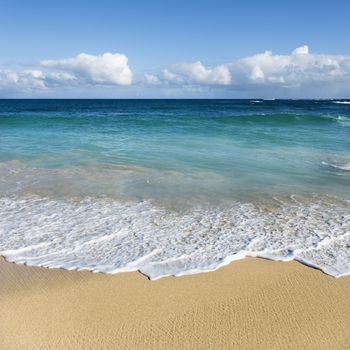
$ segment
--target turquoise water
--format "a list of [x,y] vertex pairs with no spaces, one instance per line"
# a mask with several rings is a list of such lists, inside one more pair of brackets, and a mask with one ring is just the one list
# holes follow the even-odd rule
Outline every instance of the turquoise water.
[[[2,192],[30,191],[49,194],[56,192],[55,186],[47,183],[51,178],[42,179],[42,183],[37,183],[35,171],[55,177],[54,172],[60,173],[54,180],[60,182],[78,195],[96,195],[129,196],[138,199],[156,199],[167,202],[167,196],[179,196],[179,200],[212,199],[219,195],[232,199],[264,193],[278,193],[293,194],[301,192],[317,192],[340,194],[349,191],[349,178],[346,167],[350,165],[350,106],[327,101],[265,101],[260,103],[244,100],[192,101],[136,100],[122,101],[22,100],[22,101],[0,101],[0,161],[10,169],[30,174],[33,178],[19,188],[17,182],[14,189],[4,181]],[[89,176],[95,176],[99,182],[90,183]]]
[[[349,216],[350,182],[350,105],[349,101],[302,100],[10,100],[0,100],[0,189],[1,211],[0,252],[10,260],[54,267],[81,268],[110,272],[139,269],[154,278],[169,274],[179,274],[213,269],[231,260],[248,255],[261,256],[282,259],[296,259],[335,275],[347,274],[350,269],[349,244],[350,221]],[[324,256],[326,248],[333,253],[332,262]]]

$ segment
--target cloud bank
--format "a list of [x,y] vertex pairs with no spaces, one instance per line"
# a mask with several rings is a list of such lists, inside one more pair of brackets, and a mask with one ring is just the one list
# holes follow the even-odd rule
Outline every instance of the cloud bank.
[[114,54],[110,53],[106,53],[96,56],[82,53],[77,56],[72,58],[57,60],[44,60],[40,62],[40,66],[57,70],[61,72],[70,74],[75,79],[87,84],[124,85],[130,85],[132,81],[132,73],[128,65],[128,59],[125,55],[116,53]]
[[192,83],[196,84],[213,85],[229,85],[231,82],[231,74],[229,69],[226,65],[221,65],[213,67],[206,67],[199,61],[193,63],[189,63],[175,64],[171,66],[167,69],[163,70],[162,75],[163,79],[168,82],[175,83],[185,84]]
[[212,97],[248,97],[252,96],[269,97],[334,97],[350,95],[350,56],[338,55],[317,54],[310,52],[309,47],[306,45],[293,49],[290,54],[280,55],[268,51],[217,65],[207,66],[200,61],[168,65],[163,70],[145,73],[133,80],[133,73],[128,63],[128,56],[118,53],[106,53],[99,55],[93,55],[82,53],[74,57],[56,60],[42,60],[30,69],[20,71],[0,68],[0,96],[12,93],[32,94],[70,89],[95,88],[124,89],[129,86],[130,97],[137,96],[142,92],[149,91],[151,96],[161,97],[165,94],[174,92],[174,98],[179,91],[185,97],[187,92],[193,96],[204,97],[208,94]]
[[350,56],[318,54],[310,54],[308,46],[304,45],[295,49],[288,55],[276,55],[269,51],[246,57],[224,64],[212,67],[206,67],[200,62],[171,65],[153,78],[166,85],[172,84],[183,85],[225,85],[231,91],[245,91],[253,93],[257,91],[273,91],[277,93],[283,91],[295,91],[299,90],[305,93],[305,89],[338,91],[350,94]]
[[27,93],[36,92],[44,92],[52,89],[67,88],[76,88],[90,86],[109,86],[130,85],[132,82],[133,74],[128,64],[128,60],[127,56],[117,53],[105,53],[101,55],[92,55],[81,53],[75,57],[58,60],[44,60],[37,63],[34,69],[20,71],[16,71],[7,69],[0,69],[0,92],[16,93],[17,92]]
[[299,88],[303,86],[318,86],[336,84],[344,82],[350,82],[350,56],[314,54],[309,53],[308,45],[294,49],[290,55],[275,55],[270,51],[241,59],[229,65],[231,73],[236,77],[236,85],[248,87],[251,86],[276,87],[287,89],[294,88]]

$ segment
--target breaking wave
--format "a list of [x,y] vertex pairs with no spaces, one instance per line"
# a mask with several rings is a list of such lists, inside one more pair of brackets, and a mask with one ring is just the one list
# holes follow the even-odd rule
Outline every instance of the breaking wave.
[[193,208],[182,213],[158,207],[149,202],[122,202],[110,199],[59,200],[32,196],[26,197],[12,196],[0,199],[0,254],[10,261],[54,268],[81,269],[111,273],[138,270],[153,279],[171,275],[181,275],[213,270],[234,260],[250,256],[261,257],[277,260],[296,260],[308,265],[316,267],[333,276],[342,276],[350,273],[350,217],[349,202],[328,197],[311,199],[307,201],[294,197],[288,200],[275,199],[271,205],[234,202],[230,207]]
[[322,164],[330,167],[346,171],[350,171],[350,163],[339,164],[335,164],[324,162],[322,162]]
[[350,104],[350,101],[333,101],[333,103],[340,104]]

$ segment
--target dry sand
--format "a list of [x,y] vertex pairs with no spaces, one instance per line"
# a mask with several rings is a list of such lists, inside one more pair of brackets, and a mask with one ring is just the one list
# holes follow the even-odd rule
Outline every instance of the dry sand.
[[249,258],[235,262],[214,272],[181,277],[172,277],[151,281],[139,273],[128,273],[109,275],[21,266],[0,261],[0,350],[22,349],[174,349],[350,349],[350,277],[334,278],[295,262],[288,263]]

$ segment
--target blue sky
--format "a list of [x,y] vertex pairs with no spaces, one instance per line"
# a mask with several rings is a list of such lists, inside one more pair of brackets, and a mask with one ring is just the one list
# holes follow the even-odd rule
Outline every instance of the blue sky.
[[[37,0],[29,1],[7,0],[0,4],[0,97],[49,97],[53,96],[66,97],[246,97],[345,97],[349,96],[350,50],[349,1],[298,1],[151,1],[87,1],[73,0],[47,1]],[[308,45],[308,50],[303,52],[303,63],[300,57],[283,60],[283,68],[271,69],[271,64],[278,66],[282,61],[276,61],[276,55],[290,56],[293,49]],[[121,54],[127,58],[127,62],[120,63],[120,56],[116,57],[116,65],[112,63],[113,57],[102,57],[104,53]],[[105,73],[109,68],[112,74],[123,71],[123,79],[108,80]],[[61,60],[77,58],[82,52],[91,56],[67,62]],[[254,57],[267,51],[272,51],[272,57]],[[333,63],[333,70],[331,74],[327,60],[329,56]],[[98,65],[95,70],[93,57],[100,57]],[[45,60],[51,60],[51,64],[41,65]],[[130,76],[125,76],[126,65],[129,71]],[[314,55],[311,61],[304,54]],[[165,70],[173,74],[164,74]]]

